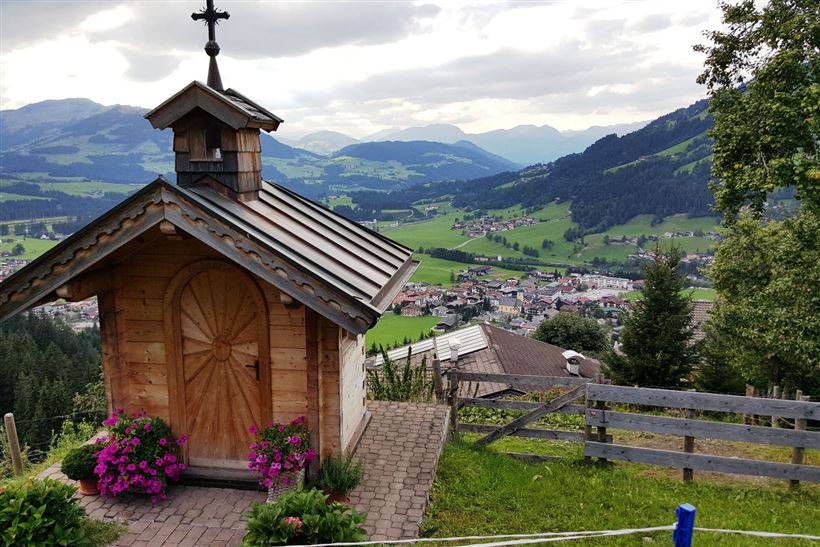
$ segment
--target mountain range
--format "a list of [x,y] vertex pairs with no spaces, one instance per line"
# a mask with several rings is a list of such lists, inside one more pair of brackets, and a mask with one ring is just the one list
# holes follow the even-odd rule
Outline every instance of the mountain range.
[[623,135],[639,129],[649,122],[636,122],[606,126],[595,126],[579,131],[560,131],[550,126],[521,125],[508,129],[499,129],[482,133],[466,133],[457,126],[446,124],[433,124],[419,127],[399,128],[389,128],[367,136],[359,140],[339,132],[323,131],[309,134],[297,140],[282,140],[290,145],[324,155],[330,155],[345,147],[358,142],[401,141],[428,141],[452,144],[464,141],[470,142],[492,153],[522,165],[529,165],[548,162],[568,154],[581,151],[600,138],[609,134]]
[[638,215],[649,214],[659,220],[670,215],[684,213],[693,216],[711,216],[712,197],[708,187],[712,148],[712,142],[705,132],[712,126],[708,100],[702,100],[656,119],[639,130],[620,136],[610,134],[598,140],[581,153],[570,154],[549,163],[533,165],[518,171],[508,172],[465,182],[455,181],[417,186],[388,193],[352,193],[352,199],[364,218],[375,218],[380,210],[393,210],[411,207],[422,200],[429,203],[447,199],[454,206],[471,210],[502,209],[517,205],[533,210],[555,201],[561,202],[572,201],[571,217],[579,226],[578,237],[624,223]]
[[[5,180],[53,183],[88,180],[115,183],[146,183],[160,174],[174,180],[174,158],[171,148],[171,133],[154,130],[143,118],[146,109],[121,105],[103,106],[86,99],[66,99],[32,104],[16,110],[0,111],[0,173]],[[397,142],[360,142],[332,132],[324,132],[317,135],[324,144],[323,154],[286,144],[267,134],[262,137],[263,175],[312,197],[356,189],[390,189],[418,183],[447,180],[465,180],[517,169],[522,165],[486,151],[467,140],[450,143],[421,141]],[[316,140],[302,143],[308,148],[321,148]]]

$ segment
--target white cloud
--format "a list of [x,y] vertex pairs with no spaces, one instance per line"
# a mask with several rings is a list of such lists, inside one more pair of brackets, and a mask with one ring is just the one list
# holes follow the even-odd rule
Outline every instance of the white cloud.
[[[295,134],[324,129],[340,130],[359,136],[390,126],[404,126],[437,122],[457,123],[467,131],[481,131],[529,122],[575,129],[597,124],[644,120],[684,105],[706,94],[694,81],[703,61],[690,47],[703,40],[702,31],[719,25],[719,13],[714,0],[690,0],[683,2],[582,1],[519,2],[503,3],[485,0],[423,2],[216,2],[232,16],[217,29],[217,38],[223,50],[219,58],[223,80],[286,118],[282,131]],[[0,108],[13,108],[44,99],[82,96],[107,104],[117,103],[153,107],[193,79],[205,79],[208,59],[202,51],[206,30],[190,21],[189,14],[200,7],[199,2],[119,2],[102,10],[99,1],[36,2],[2,1],[0,9]]]
[[79,26],[80,31],[93,32],[99,32],[111,30],[121,26],[134,18],[134,13],[126,6],[122,5],[114,8],[108,9],[94,14],[86,18]]

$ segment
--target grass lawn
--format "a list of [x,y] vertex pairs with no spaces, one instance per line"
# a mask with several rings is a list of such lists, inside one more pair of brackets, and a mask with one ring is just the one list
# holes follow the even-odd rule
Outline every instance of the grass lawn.
[[34,239],[26,239],[16,236],[4,236],[0,245],[0,251],[10,251],[17,243],[21,243],[24,247],[25,251],[22,255],[10,258],[33,260],[60,242],[55,241]]
[[416,250],[421,247],[452,248],[470,239],[466,236],[462,235],[460,231],[450,229],[458,213],[448,213],[436,217],[430,220],[402,224],[396,229],[385,229],[382,233],[386,236]]
[[98,196],[105,192],[109,192],[126,194],[139,189],[143,185],[133,184],[123,184],[95,181],[83,181],[79,182],[57,182],[39,183],[40,188],[44,191],[56,191],[78,196]]
[[394,314],[392,311],[387,311],[382,317],[375,326],[366,333],[366,344],[368,348],[374,343],[378,346],[380,343],[384,348],[392,347],[395,342],[401,343],[406,336],[412,342],[417,340],[422,331],[429,333],[430,329],[438,323],[439,317],[426,316],[420,317],[406,317]]
[[[709,288],[688,288],[683,291],[684,293],[691,294],[693,300],[703,300],[714,301],[716,294],[716,290]],[[638,300],[641,293],[640,291],[632,291],[621,294],[621,298],[625,300],[634,301]]]
[[[428,255],[415,253],[414,258],[421,261],[421,265],[412,277],[410,281],[417,282],[426,282],[434,285],[439,284],[443,286],[453,286],[450,282],[450,271],[456,275],[460,271],[480,264],[467,264],[438,258],[434,258]],[[494,270],[494,274],[488,277],[502,279],[519,278],[526,272],[510,270],[493,266]]]
[[[696,527],[756,530],[820,535],[820,488],[809,484],[799,491],[789,491],[785,481],[745,482],[734,483],[703,477],[687,484],[664,473],[662,468],[618,462],[612,469],[584,463],[580,445],[509,438],[482,450],[459,440],[447,444],[440,461],[422,531],[422,536],[435,537],[616,529],[667,525],[675,523],[674,509],[681,503],[689,502],[697,508]],[[738,546],[799,546],[812,544],[804,540],[776,540],[696,532],[694,544]],[[672,545],[671,532],[572,541],[573,545],[635,546],[645,544]],[[537,446],[556,445],[566,458],[558,462],[528,463],[513,460],[497,450],[538,453]]]

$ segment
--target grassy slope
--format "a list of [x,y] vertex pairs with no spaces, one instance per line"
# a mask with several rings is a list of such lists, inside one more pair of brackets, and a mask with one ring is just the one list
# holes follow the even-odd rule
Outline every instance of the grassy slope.
[[0,251],[10,251],[17,243],[21,243],[25,249],[25,253],[20,256],[10,258],[27,259],[32,260],[38,257],[45,252],[55,246],[58,242],[49,240],[29,239],[24,239],[18,236],[4,236],[0,245]]
[[[692,300],[707,300],[711,301],[715,299],[716,293],[715,289],[705,288],[692,288],[690,289],[685,289],[685,292],[692,295]],[[641,293],[640,291],[631,291],[621,295],[621,298],[632,301],[638,300]]]
[[391,346],[396,342],[402,342],[405,337],[413,341],[417,340],[421,332],[429,333],[429,331],[441,318],[428,316],[420,317],[408,317],[400,316],[388,311],[382,317],[376,325],[366,333],[366,344],[369,348],[374,342],[377,346],[380,344],[386,348]]
[[[414,258],[421,261],[421,265],[411,279],[411,281],[418,282],[427,282],[433,284],[439,284],[443,286],[451,286],[450,279],[450,272],[457,273],[471,266],[463,263],[436,258],[423,254],[415,254]],[[526,272],[510,270],[494,267],[494,274],[489,277],[496,278],[507,279],[512,277],[519,278]]]
[[[465,443],[451,442],[446,446],[439,465],[421,535],[442,537],[450,536],[614,529],[668,525],[675,521],[674,509],[681,503],[690,502],[697,508],[697,525],[702,527],[778,531],[788,533],[820,534],[820,489],[812,486],[796,492],[789,491],[783,482],[729,484],[697,476],[695,483],[685,484],[659,468],[620,463],[609,469],[583,463],[579,445],[560,443],[567,458],[559,462],[526,463],[513,460],[490,449],[478,450]],[[672,545],[671,532],[664,532],[615,538],[573,541],[572,545],[638,545],[646,543]],[[697,533],[696,545],[764,546],[774,540],[734,536]],[[512,451],[539,452],[531,449],[538,441],[506,439],[493,446]],[[790,546],[809,545],[809,541],[777,540],[776,545]]]

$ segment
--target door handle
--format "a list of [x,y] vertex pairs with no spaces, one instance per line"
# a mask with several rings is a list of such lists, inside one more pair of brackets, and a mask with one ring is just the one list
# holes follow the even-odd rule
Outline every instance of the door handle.
[[255,369],[256,381],[260,380],[260,373],[259,362],[257,359],[254,364],[250,365],[244,365],[246,369],[247,368],[253,368]]

